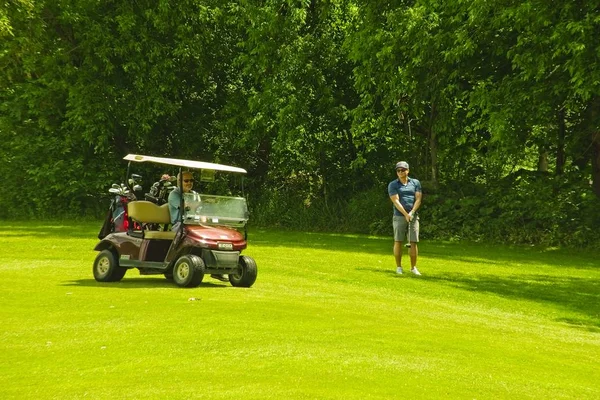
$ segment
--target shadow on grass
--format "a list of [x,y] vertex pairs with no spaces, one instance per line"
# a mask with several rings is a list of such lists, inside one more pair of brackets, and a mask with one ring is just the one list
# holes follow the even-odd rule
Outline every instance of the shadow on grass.
[[543,275],[519,275],[509,278],[490,275],[471,275],[467,276],[456,274],[448,274],[444,276],[424,276],[420,278],[430,282],[437,282],[471,291],[492,293],[503,297],[545,303],[574,312],[583,317],[558,318],[557,321],[563,322],[595,332],[600,332],[600,282],[596,280],[570,277],[559,277]]
[[557,321],[566,323],[595,332],[600,332],[600,281],[592,279],[570,277],[566,276],[532,275],[517,275],[509,277],[502,277],[490,274],[484,275],[445,274],[444,276],[425,274],[419,277],[415,277],[406,271],[403,275],[397,275],[393,268],[375,267],[359,267],[355,270],[377,273],[396,278],[412,278],[445,285],[478,293],[486,292],[507,298],[544,303],[576,313],[583,317],[571,317],[557,318]]
[[[118,282],[99,282],[94,279],[82,279],[63,282],[61,286],[91,287],[105,289],[129,289],[152,288],[166,288],[181,289],[185,290],[195,288],[181,288],[172,281],[166,279],[154,278],[129,279],[125,278]],[[215,288],[224,288],[231,285],[225,282],[213,282],[204,280],[198,287]]]

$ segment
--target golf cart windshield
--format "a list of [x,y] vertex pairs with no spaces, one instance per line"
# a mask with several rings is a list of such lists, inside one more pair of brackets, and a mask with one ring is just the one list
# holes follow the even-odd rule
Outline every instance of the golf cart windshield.
[[186,224],[223,225],[235,227],[244,227],[248,219],[248,211],[245,198],[241,197],[234,197],[210,195],[195,193],[184,193],[184,201],[185,205],[184,222]]

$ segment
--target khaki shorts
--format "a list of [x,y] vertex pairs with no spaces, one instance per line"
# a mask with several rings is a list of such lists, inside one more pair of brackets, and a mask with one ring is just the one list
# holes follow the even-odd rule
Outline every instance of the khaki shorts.
[[[393,215],[393,220],[394,240],[398,242],[405,242],[409,225],[404,216],[397,216]],[[412,220],[410,224],[410,233],[409,242],[419,242],[419,218],[418,216]]]

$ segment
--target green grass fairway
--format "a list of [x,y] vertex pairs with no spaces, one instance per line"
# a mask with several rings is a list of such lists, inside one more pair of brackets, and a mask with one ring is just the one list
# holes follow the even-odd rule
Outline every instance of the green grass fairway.
[[251,230],[247,254],[257,259],[258,278],[252,289],[235,288],[207,277],[199,288],[182,289],[160,276],[140,276],[137,270],[130,270],[120,283],[96,283],[91,272],[100,223],[66,224],[4,223],[0,230],[0,399],[442,399],[600,399],[600,255],[577,251],[421,242],[419,267],[424,276],[395,275],[390,238]]

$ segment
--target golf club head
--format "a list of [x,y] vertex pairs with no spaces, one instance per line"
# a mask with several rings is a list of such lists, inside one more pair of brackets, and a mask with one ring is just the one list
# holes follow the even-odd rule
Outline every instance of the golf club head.
[[112,188],[117,189],[121,188],[120,187],[118,184],[114,183],[113,185],[112,183]]
[[133,186],[137,184],[142,178],[140,175],[136,174],[131,174],[129,181],[128,179],[129,186]]
[[109,189],[109,193],[114,194],[120,194],[120,189],[119,189],[112,187]]
[[133,189],[135,192],[139,192],[143,190],[141,185],[137,184],[139,185],[135,185],[133,188]]

